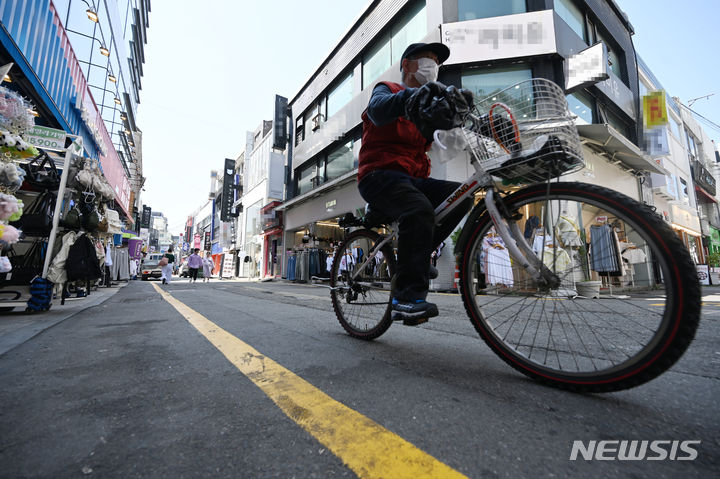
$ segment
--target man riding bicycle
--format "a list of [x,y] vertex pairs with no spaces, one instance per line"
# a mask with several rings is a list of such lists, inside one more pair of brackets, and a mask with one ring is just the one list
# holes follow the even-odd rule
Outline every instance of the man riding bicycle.
[[441,228],[436,228],[434,209],[458,187],[460,183],[429,178],[431,167],[427,153],[432,143],[406,116],[406,104],[422,85],[436,81],[439,67],[450,55],[448,47],[440,43],[415,43],[407,47],[401,58],[402,83],[380,82],[374,87],[368,107],[362,114],[363,125],[362,144],[359,156],[358,187],[361,195],[373,210],[399,222],[397,271],[393,283],[392,320],[402,319],[405,325],[417,325],[438,314],[437,306],[426,301],[429,287],[429,279],[437,277],[437,270],[430,265],[431,253],[450,233],[467,211],[467,208],[459,208],[446,220]]

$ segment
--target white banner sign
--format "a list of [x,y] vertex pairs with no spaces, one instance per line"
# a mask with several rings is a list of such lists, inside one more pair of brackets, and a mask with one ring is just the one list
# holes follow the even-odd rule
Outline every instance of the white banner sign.
[[28,143],[40,148],[48,150],[63,151],[65,148],[65,144],[67,135],[65,131],[36,125],[30,133],[23,135],[24,138]]
[[235,268],[234,269],[235,259],[235,254],[225,254],[223,263],[222,268],[222,278],[229,278],[234,276]]
[[444,65],[455,64],[556,53],[557,51],[554,28],[554,14],[552,10],[541,11],[450,23],[441,25],[442,42],[450,48],[450,56]]

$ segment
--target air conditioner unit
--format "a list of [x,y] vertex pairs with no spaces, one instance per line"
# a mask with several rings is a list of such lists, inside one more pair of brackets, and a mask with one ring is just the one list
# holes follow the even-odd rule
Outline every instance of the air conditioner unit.
[[667,186],[661,186],[657,187],[653,187],[653,193],[659,196],[668,200],[675,200],[676,198],[669,190]]

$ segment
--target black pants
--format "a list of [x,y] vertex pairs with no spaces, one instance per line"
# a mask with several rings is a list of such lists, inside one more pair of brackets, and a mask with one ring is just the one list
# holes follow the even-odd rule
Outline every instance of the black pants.
[[188,268],[188,274],[190,279],[196,281],[197,279],[198,272],[199,268]]
[[387,170],[378,170],[365,175],[359,183],[359,192],[372,208],[391,218],[399,220],[398,245],[398,266],[395,278],[394,296],[401,301],[424,300],[427,296],[429,285],[428,271],[432,252],[452,231],[468,211],[473,201],[467,201],[463,207],[458,206],[452,214],[445,218],[442,225],[435,227],[434,209],[458,187],[460,183],[429,178],[425,179],[411,177],[404,173]]

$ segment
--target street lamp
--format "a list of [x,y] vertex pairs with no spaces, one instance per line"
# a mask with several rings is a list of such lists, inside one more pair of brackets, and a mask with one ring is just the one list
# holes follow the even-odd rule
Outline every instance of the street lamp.
[[89,19],[94,22],[97,23],[99,22],[99,19],[97,14],[92,8],[88,8],[86,11],[86,13]]

